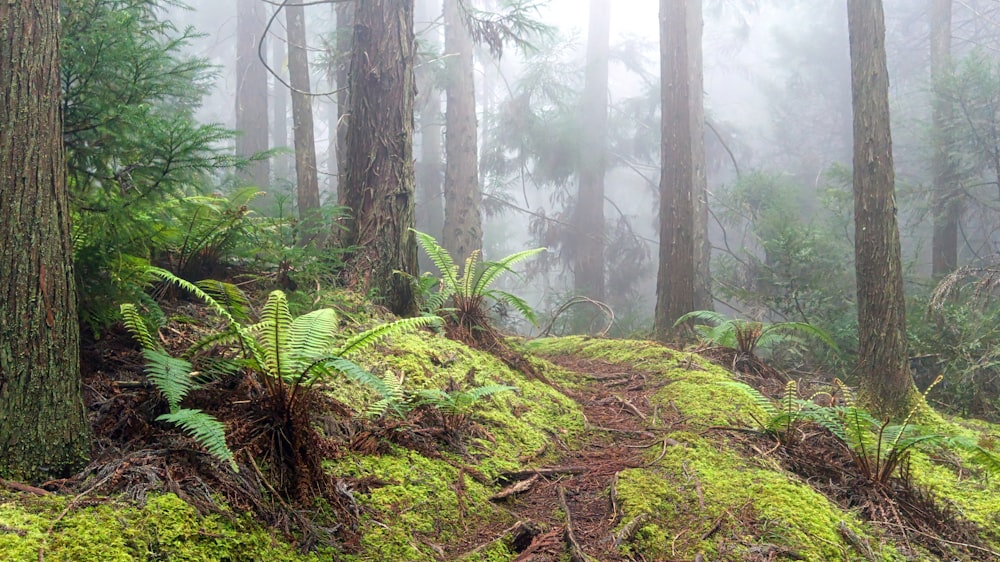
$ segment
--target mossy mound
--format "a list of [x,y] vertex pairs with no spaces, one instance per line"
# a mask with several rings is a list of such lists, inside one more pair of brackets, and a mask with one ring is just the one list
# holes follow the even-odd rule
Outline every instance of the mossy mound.
[[[381,351],[360,361],[376,375],[391,370],[409,390],[455,386],[465,389],[494,384],[513,386],[518,390],[485,398],[474,409],[471,417],[480,430],[465,436],[465,454],[444,449],[433,459],[396,445],[381,455],[355,455],[326,464],[331,473],[376,481],[369,491],[354,494],[363,512],[361,520],[362,549],[353,560],[430,560],[453,559],[460,554],[463,536],[473,530],[500,522],[511,523],[509,514],[488,501],[497,488],[487,484],[504,472],[522,470],[525,456],[556,449],[548,446],[554,441],[573,444],[584,430],[583,412],[574,401],[548,385],[512,370],[489,353],[477,351],[439,335],[422,332],[393,338]],[[329,394],[362,412],[371,399],[365,389],[346,384],[328,390]],[[475,555],[476,560],[509,560],[512,556],[501,542]],[[553,369],[553,377],[564,375]]]
[[[923,559],[936,559],[920,546],[894,544],[886,535],[858,518],[856,511],[843,508],[815,490],[801,478],[786,471],[774,458],[765,454],[748,455],[746,447],[735,445],[730,433],[719,427],[758,428],[754,419],[764,419],[750,396],[737,388],[716,384],[733,378],[727,371],[693,355],[668,349],[656,343],[570,337],[532,341],[527,348],[540,355],[586,357],[639,369],[667,383],[651,398],[655,406],[674,408],[688,421],[683,429],[668,435],[679,443],[651,467],[622,472],[617,489],[625,511],[622,526],[640,515],[645,519],[627,550],[651,559],[692,559],[700,554],[716,560],[731,560],[795,558],[813,560],[905,559],[899,552],[909,549]],[[1000,524],[1000,482],[974,474],[962,458],[933,458],[922,452],[914,452],[909,470],[913,482],[936,500],[981,528],[982,543],[997,551]],[[988,439],[998,429],[991,425],[950,422],[928,414],[941,433],[973,432]],[[990,552],[978,550],[987,559]]]
[[142,508],[122,502],[86,500],[68,510],[71,498],[56,496],[39,497],[5,494],[0,496],[0,561],[78,562],[83,561],[122,562],[140,560],[180,560],[206,562],[220,561],[234,562],[243,561],[302,562],[329,559],[322,553],[303,555],[273,533],[244,517],[201,516],[191,506],[172,494],[151,497]]

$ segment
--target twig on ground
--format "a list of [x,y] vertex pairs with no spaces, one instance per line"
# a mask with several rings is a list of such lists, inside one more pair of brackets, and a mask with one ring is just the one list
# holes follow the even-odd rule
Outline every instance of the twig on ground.
[[571,514],[566,498],[565,488],[559,485],[558,492],[560,503],[565,515],[566,523],[564,533],[564,538],[570,550],[570,558],[571,562],[592,562],[593,558],[589,557],[583,550],[575,536],[575,532]]

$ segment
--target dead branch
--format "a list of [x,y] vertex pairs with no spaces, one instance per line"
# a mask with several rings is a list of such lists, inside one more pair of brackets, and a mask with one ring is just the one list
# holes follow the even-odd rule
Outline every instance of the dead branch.
[[590,562],[594,559],[586,555],[576,538],[570,510],[566,501],[565,488],[559,485],[558,492],[561,507],[565,515],[566,523],[564,531],[564,538],[570,550],[570,558],[571,562]]
[[547,477],[568,474],[583,474],[589,471],[588,467],[576,466],[568,466],[564,467],[539,468],[521,471],[502,473],[497,480],[504,481],[523,480],[537,475]]
[[517,481],[513,484],[506,487],[496,494],[490,497],[490,500],[499,500],[507,498],[514,495],[528,491],[542,476],[539,474],[535,474],[526,480],[521,480]]
[[650,518],[649,513],[641,513],[632,519],[617,533],[613,535],[613,547],[617,549],[619,546],[632,539],[644,522]]

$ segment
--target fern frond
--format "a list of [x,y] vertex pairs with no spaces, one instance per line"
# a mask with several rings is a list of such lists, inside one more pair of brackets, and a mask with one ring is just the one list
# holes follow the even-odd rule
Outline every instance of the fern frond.
[[379,388],[380,399],[374,402],[367,407],[364,414],[369,417],[380,417],[390,410],[397,415],[402,414],[405,410],[407,402],[407,398],[403,386],[403,376],[398,377],[391,371],[387,370],[382,377],[376,377],[380,381]]
[[720,313],[712,310],[698,310],[684,314],[675,321],[673,327],[677,327],[682,324],[690,320],[697,320],[717,326],[730,321]]
[[419,244],[424,250],[441,273],[443,282],[441,292],[445,294],[442,298],[443,301],[458,289],[459,282],[458,275],[458,269],[449,253],[431,236],[425,233],[411,229],[415,235]]
[[214,417],[197,409],[182,409],[159,416],[157,420],[171,423],[177,426],[190,436],[208,451],[211,455],[224,462],[228,463],[234,472],[238,472],[238,467],[235,462],[233,453],[226,444],[225,435],[225,426]]
[[518,296],[502,290],[495,289],[490,291],[488,295],[497,300],[509,304],[533,325],[537,325],[537,316],[534,310],[525,300]]
[[479,400],[486,397],[501,393],[517,391],[517,387],[508,385],[492,384],[472,388],[466,392],[475,400]]
[[140,344],[143,349],[150,350],[158,350],[162,348],[156,340],[152,337],[145,319],[139,314],[138,309],[134,304],[128,303],[124,303],[120,305],[120,310],[123,322],[129,332]]
[[770,420],[777,417],[780,413],[771,400],[756,389],[745,383],[737,381],[723,381],[718,384],[732,388],[740,389],[750,395],[754,401],[763,411],[767,418],[762,424],[766,430]]
[[143,354],[147,361],[146,370],[147,377],[165,397],[171,411],[177,410],[182,400],[195,385],[190,376],[192,369],[191,363],[185,360],[173,357],[159,350],[144,349]]
[[197,285],[181,278],[168,271],[161,268],[150,266],[146,271],[150,274],[166,282],[176,286],[190,293],[204,302],[218,314],[231,323],[237,323],[234,317],[225,306],[222,305]]
[[215,280],[209,279],[196,282],[196,285],[218,302],[222,306],[226,307],[234,318],[242,322],[249,320],[250,307],[250,302],[245,293],[234,284]]
[[282,364],[287,360],[289,336],[292,319],[285,294],[278,289],[270,293],[262,309],[261,320],[260,324],[265,326],[258,338],[268,374],[273,377],[284,378],[288,371],[288,365]]
[[535,255],[546,251],[546,248],[536,248],[513,253],[497,261],[484,262],[484,268],[481,275],[479,275],[474,289],[476,294],[482,294],[486,292],[500,274],[507,272],[516,273],[511,267],[517,263]]
[[476,290],[477,284],[475,280],[479,278],[486,269],[478,263],[482,251],[477,249],[471,252],[464,264],[462,272],[462,276],[459,281],[459,285],[458,294],[467,299],[481,296],[482,292]]
[[419,316],[421,317],[406,318],[382,324],[353,336],[332,353],[333,356],[342,357],[354,352],[362,350],[375,344],[385,338],[414,331],[423,327],[441,324],[441,319],[436,316]]
[[781,322],[773,324],[766,325],[764,329],[764,333],[783,332],[793,332],[813,337],[823,342],[836,352],[840,351],[836,343],[828,333],[820,328],[811,324],[803,322]]
[[285,353],[286,359],[286,372],[293,377],[300,378],[306,375],[305,371],[318,359],[328,355],[334,342],[338,321],[337,313],[332,309],[319,309],[293,319],[288,330],[287,348]]

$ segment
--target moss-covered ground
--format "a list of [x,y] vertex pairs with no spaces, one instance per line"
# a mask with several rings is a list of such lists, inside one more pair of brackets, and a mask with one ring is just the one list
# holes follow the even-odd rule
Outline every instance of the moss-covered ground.
[[[70,507],[70,498],[5,492],[0,497],[0,560],[66,560],[269,560],[369,560],[406,561],[462,559],[498,561],[517,558],[510,540],[484,540],[520,520],[515,503],[490,501],[502,486],[494,481],[501,475],[531,467],[559,465],[568,451],[586,448],[590,441],[611,439],[605,428],[595,428],[585,415],[581,395],[593,391],[585,373],[559,368],[540,359],[533,361],[559,389],[510,369],[496,358],[428,332],[396,337],[359,361],[378,375],[392,371],[408,389],[510,385],[518,390],[484,398],[472,410],[471,419],[477,429],[464,436],[462,451],[444,446],[432,454],[389,443],[376,454],[344,454],[324,465],[333,474],[364,485],[349,491],[358,508],[359,545],[353,554],[326,552],[301,554],[286,539],[243,516],[200,515],[174,494],[153,496],[142,506],[111,499],[84,498]],[[614,529],[622,533],[618,552],[623,559],[679,560],[904,560],[903,552],[930,554],[893,541],[888,535],[814,489],[808,482],[784,469],[767,450],[749,451],[730,428],[755,428],[763,413],[748,392],[718,383],[731,380],[731,374],[694,354],[671,350],[654,343],[569,337],[531,341],[524,348],[539,357],[574,357],[641,374],[649,397],[639,438],[664,445],[638,449],[641,461],[616,473],[613,483],[593,492],[617,497]],[[1000,483],[934,455],[916,454],[910,466],[914,481],[985,531],[985,543],[999,548]],[[359,418],[374,398],[369,390],[342,380],[322,390],[355,410]],[[941,427],[976,434],[999,434],[994,426],[935,420]],[[572,398],[559,390],[571,389]]]

